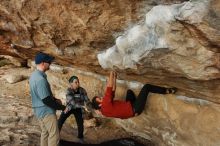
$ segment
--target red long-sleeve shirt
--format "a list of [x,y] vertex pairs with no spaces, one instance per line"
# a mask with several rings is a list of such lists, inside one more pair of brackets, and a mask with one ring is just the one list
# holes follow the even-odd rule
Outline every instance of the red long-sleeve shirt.
[[105,94],[103,98],[101,109],[101,113],[105,116],[108,117],[112,117],[124,119],[129,118],[134,116],[134,114],[132,106],[130,102],[128,101],[113,100],[114,91],[113,93],[112,88],[113,87],[107,87]]

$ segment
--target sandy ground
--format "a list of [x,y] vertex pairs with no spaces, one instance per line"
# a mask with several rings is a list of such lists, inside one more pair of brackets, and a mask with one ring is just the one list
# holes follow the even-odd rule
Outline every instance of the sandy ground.
[[[37,121],[33,115],[31,107],[31,98],[29,93],[28,76],[32,73],[31,69],[25,68],[17,68],[10,65],[6,66],[0,67],[0,131],[1,129],[0,138],[0,145],[9,146],[38,146],[40,139],[40,128]],[[116,126],[116,124],[108,119],[96,119],[92,118],[94,123],[94,119],[96,124],[95,126],[91,126],[91,124],[86,124],[91,122],[89,121],[85,121],[85,128],[84,134],[86,143],[99,143],[105,141],[121,138],[125,138],[130,137],[138,140],[147,145],[149,144],[149,141],[144,140],[140,138],[133,137],[131,133],[128,133],[119,127]],[[69,122],[66,122],[63,127],[61,133],[61,138],[65,140],[72,141],[78,141],[77,136],[77,129],[76,124],[69,124]],[[4,76],[10,74],[19,74],[24,75],[25,79],[16,83],[12,84],[8,83],[5,79]]]

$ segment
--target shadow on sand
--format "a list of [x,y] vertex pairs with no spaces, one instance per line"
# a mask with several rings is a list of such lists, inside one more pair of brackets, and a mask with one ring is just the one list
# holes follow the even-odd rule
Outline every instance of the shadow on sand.
[[99,144],[83,144],[75,142],[68,141],[62,140],[60,141],[61,145],[62,146],[145,146],[145,145],[138,142],[130,138],[121,138],[123,139],[118,139],[109,141],[103,142]]

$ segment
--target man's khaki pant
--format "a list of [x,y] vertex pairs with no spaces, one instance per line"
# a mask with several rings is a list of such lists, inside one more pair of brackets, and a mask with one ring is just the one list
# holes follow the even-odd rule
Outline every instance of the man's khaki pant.
[[56,115],[50,114],[52,115],[47,115],[43,118],[38,119],[39,123],[40,123],[41,131],[41,146],[58,146],[59,144],[60,136],[57,122],[57,118]]

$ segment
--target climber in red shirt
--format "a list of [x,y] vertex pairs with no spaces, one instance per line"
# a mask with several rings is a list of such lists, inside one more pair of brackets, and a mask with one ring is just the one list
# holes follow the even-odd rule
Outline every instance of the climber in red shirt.
[[137,98],[132,90],[127,90],[126,100],[125,101],[121,100],[114,100],[114,96],[116,87],[116,80],[117,76],[116,72],[111,71],[113,72],[110,72],[109,79],[107,83],[107,87],[103,98],[97,96],[93,97],[92,101],[92,105],[94,109],[99,110],[102,114],[103,115],[107,117],[112,117],[124,119],[132,117],[141,114],[144,109],[149,92],[163,94],[172,94],[176,93],[177,89],[178,88],[168,88],[156,86],[155,85],[145,84],[141,90]]

